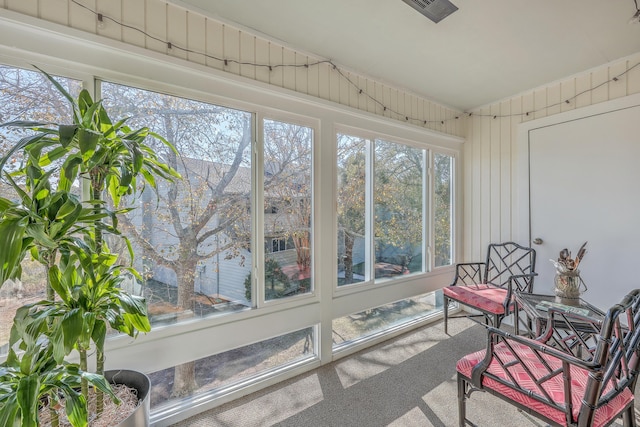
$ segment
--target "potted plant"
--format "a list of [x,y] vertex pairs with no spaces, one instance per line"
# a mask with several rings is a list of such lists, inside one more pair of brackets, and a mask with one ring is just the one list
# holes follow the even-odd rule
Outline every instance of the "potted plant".
[[[0,368],[0,426],[16,425],[19,419],[21,426],[39,426],[39,404],[46,401],[51,409],[58,405],[60,395],[64,398],[66,415],[72,425],[86,425],[88,416],[86,398],[79,390],[83,381],[87,381],[103,392],[109,394],[114,401],[118,400],[103,376],[80,370],[78,365],[63,361],[59,363],[55,360],[52,342],[47,339],[47,317],[41,312],[36,316],[31,307],[25,306],[18,310],[15,317],[12,335],[20,338],[19,344],[20,352],[19,356],[14,348],[10,348],[7,360]],[[58,411],[50,410],[51,425],[59,425]]]
[[[129,294],[119,286],[126,276],[141,277],[133,267],[133,251],[129,242],[118,230],[117,215],[129,211],[118,208],[122,196],[136,192],[138,183],[155,187],[158,179],[174,180],[180,175],[167,165],[145,141],[149,137],[154,137],[171,150],[176,150],[168,141],[146,128],[130,129],[126,119],[113,123],[99,100],[94,102],[86,89],[75,99],[51,76],[42,71],[57,89],[70,102],[73,112],[70,124],[43,123],[16,121],[0,125],[28,129],[33,132],[20,140],[0,161],[0,170],[18,155],[21,159],[20,167],[4,175],[16,194],[15,200],[0,198],[0,240],[3,245],[0,255],[0,284],[11,278],[20,278],[20,263],[28,253],[44,267],[47,280],[47,299],[18,310],[11,333],[9,358],[0,367],[0,390],[14,390],[15,400],[0,398],[0,425],[11,425],[19,419],[23,426],[36,425],[38,417],[34,410],[45,395],[51,405],[55,404],[59,392],[69,399],[66,411],[73,426],[87,425],[86,409],[89,383],[96,386],[96,411],[101,413],[104,392],[115,398],[104,379],[104,346],[108,327],[132,336],[151,330],[143,297]],[[129,251],[129,261],[126,265],[108,246],[105,235],[124,240]],[[93,375],[87,372],[87,354],[95,349],[97,370]],[[71,190],[79,182],[84,189],[88,200],[82,200]],[[73,351],[79,352],[79,365],[68,363],[64,359]],[[35,377],[48,379],[47,385],[32,383]],[[16,367],[32,376],[17,375]],[[78,398],[73,392],[79,384],[81,391]]]

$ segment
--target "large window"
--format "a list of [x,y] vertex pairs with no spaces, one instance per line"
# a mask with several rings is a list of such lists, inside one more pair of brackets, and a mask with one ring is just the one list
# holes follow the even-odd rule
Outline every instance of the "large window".
[[436,291],[371,308],[360,312],[347,315],[333,320],[332,324],[333,350],[338,351],[353,344],[385,333],[394,328],[400,328],[410,323],[432,316],[442,309],[442,290]]
[[163,405],[167,406],[176,401],[178,405],[182,402],[177,397],[186,397],[192,395],[214,394],[222,390],[259,377],[263,378],[271,372],[290,364],[315,357],[317,353],[314,336],[314,328],[307,328],[297,331],[194,361],[188,364],[194,366],[192,381],[188,389],[180,389],[180,366],[149,374],[152,383],[151,404],[152,408]]
[[[144,272],[144,283],[131,285],[133,290],[146,296],[154,325],[165,324],[255,307],[258,303],[253,292],[255,286],[263,292],[265,301],[311,292],[311,156],[313,133],[311,128],[264,119],[263,157],[264,233],[265,256],[263,274],[254,286],[252,268],[256,253],[252,245],[261,243],[252,239],[252,204],[255,198],[252,191],[255,166],[252,161],[253,114],[206,103],[107,82],[102,82],[102,93],[105,107],[118,119],[127,117],[134,126],[147,126],[174,144],[177,153],[157,145],[166,161],[182,175],[182,179],[172,182],[157,182],[157,188],[144,187],[127,201],[134,209],[120,219],[132,241],[138,269]],[[154,374],[155,388],[169,388],[175,397],[219,387],[219,375],[212,380],[206,364],[215,364],[225,356],[214,356],[198,361],[189,361],[161,374]],[[303,352],[293,348],[297,342],[286,339],[284,343],[292,342],[281,351],[275,346],[268,346],[271,352],[301,355],[314,351],[308,348]],[[259,356],[248,347],[246,371],[255,371],[250,358]],[[309,329],[303,336],[308,343],[313,333]]]
[[426,213],[423,198],[425,183],[425,162],[426,150],[386,141],[375,140],[374,186],[374,206],[375,278],[393,277],[423,271],[423,245],[424,239],[423,224]]
[[[453,156],[433,153],[433,160],[429,161],[429,151],[399,143],[378,139],[370,139],[342,134],[337,134],[337,238],[338,286],[353,284],[365,281],[402,277],[409,274],[429,271],[430,265],[434,267],[450,265],[452,261],[452,184]],[[428,169],[434,170],[434,189],[428,192]],[[433,247],[434,258],[433,264],[427,255],[426,247]],[[432,234],[429,220],[432,216],[434,221]]]
[[313,133],[311,128],[272,120],[264,120],[264,192],[265,206],[264,229],[265,236],[271,243],[271,252],[265,255],[265,300],[287,297],[311,291],[312,272],[311,268],[312,250],[311,252],[312,200],[311,169]]
[[424,225],[427,212],[425,201],[427,151],[402,144],[381,140],[372,140],[339,134],[337,138],[337,156],[338,186],[337,191],[338,221],[338,285],[352,284],[373,279],[393,278],[425,270],[423,251],[425,239]]
[[174,183],[157,182],[157,190],[147,187],[128,201],[136,208],[122,220],[134,244],[139,270],[144,272],[145,281],[142,285],[154,324],[169,323],[195,316],[200,317],[224,312],[241,310],[252,305],[245,294],[244,280],[251,270],[252,260],[250,247],[251,225],[251,167],[252,115],[247,112],[116,84],[104,82],[101,87],[105,106],[118,119],[129,117],[134,126],[147,126],[170,141],[179,154],[163,148],[162,157],[183,176]]
[[436,153],[434,157],[434,225],[435,245],[434,256],[435,254],[434,266],[437,267],[452,265],[453,231],[452,225],[453,217],[453,158],[448,155],[440,154]]
[[[131,208],[119,217],[119,227],[129,237],[142,279],[124,280],[128,292],[146,297],[153,329],[145,338],[133,341],[114,332],[108,343],[110,359],[124,364],[138,354],[153,381],[154,409],[158,417],[179,412],[196,401],[204,402],[248,386],[258,389],[267,377],[320,364],[320,355],[345,351],[436,314],[442,305],[439,294],[416,295],[437,288],[450,269],[442,268],[432,283],[426,272],[452,264],[454,157],[410,142],[411,136],[378,138],[369,131],[363,135],[340,133],[334,147],[332,137],[317,131],[327,108],[308,105],[310,119],[294,113],[297,101],[288,97],[282,112],[257,106],[240,91],[237,105],[251,106],[242,110],[203,101],[215,95],[216,78],[198,76],[213,85],[210,93],[197,100],[95,79],[95,91],[114,121],[126,118],[132,128],[146,126],[175,145],[175,152],[152,138],[147,143],[183,177],[175,182],[158,180],[155,188],[140,181],[136,192],[123,198],[119,208]],[[69,122],[69,105],[40,73],[0,66],[0,123],[15,119],[35,119],[50,122]],[[18,306],[43,299],[45,291],[44,269],[31,259],[25,261],[21,283],[5,283],[0,289],[0,361],[5,357],[11,323]],[[0,154],[5,153],[21,136],[8,128],[0,128]],[[73,95],[79,94],[81,82],[61,77],[58,81]],[[128,248],[114,238],[108,246],[128,263]],[[8,193],[0,179],[0,197]],[[355,126],[346,114],[344,126]],[[383,284],[372,289],[357,284]],[[105,69],[104,76],[122,76]],[[335,282],[343,289],[333,294]],[[152,354],[162,347],[162,358]],[[336,193],[331,191],[337,173]],[[337,237],[337,254],[331,246]],[[333,328],[319,328],[331,321]],[[181,92],[174,81],[175,94]]]

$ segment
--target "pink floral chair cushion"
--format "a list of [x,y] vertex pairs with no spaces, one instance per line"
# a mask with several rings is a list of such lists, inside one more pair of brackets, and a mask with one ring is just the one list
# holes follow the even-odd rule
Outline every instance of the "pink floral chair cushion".
[[444,294],[449,298],[457,301],[466,305],[471,306],[479,310],[495,314],[504,314],[505,310],[503,304],[507,294],[507,289],[485,284],[467,286],[451,286],[443,288]]

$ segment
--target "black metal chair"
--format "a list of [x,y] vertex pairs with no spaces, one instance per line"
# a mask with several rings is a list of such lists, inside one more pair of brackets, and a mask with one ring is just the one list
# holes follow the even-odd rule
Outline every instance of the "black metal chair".
[[467,419],[466,401],[474,391],[485,391],[554,426],[600,427],[609,425],[622,415],[624,426],[636,426],[634,410],[634,394],[640,362],[640,288],[629,293],[619,304],[609,309],[597,337],[595,351],[588,361],[549,344],[557,344],[552,338],[556,324],[565,329],[572,315],[556,311],[552,313],[551,325],[542,336],[534,340],[521,336],[516,336],[496,328],[488,327],[489,332],[486,349],[467,355],[457,362],[459,426],[474,425]]
[[488,244],[486,262],[477,262],[461,263],[456,265],[456,273],[452,284],[447,287],[443,288],[444,304],[444,323],[445,333],[448,333],[448,314],[449,302],[453,300],[479,311],[484,315],[486,323],[499,328],[502,319],[512,311],[513,307],[512,295],[514,291],[531,293],[533,289],[533,281],[536,274],[535,270],[536,253],[534,249],[512,242]]

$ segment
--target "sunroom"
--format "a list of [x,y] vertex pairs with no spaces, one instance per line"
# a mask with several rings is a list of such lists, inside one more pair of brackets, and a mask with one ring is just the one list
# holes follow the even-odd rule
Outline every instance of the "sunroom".
[[[435,2],[392,1],[252,2],[181,0],[0,0],[0,123],[18,120],[64,121],[69,108],[40,70],[50,74],[74,97],[84,88],[119,120],[127,117],[136,126],[146,126],[172,143],[176,152],[156,144],[158,155],[182,176],[181,180],[138,189],[122,201],[133,209],[121,214],[119,222],[129,240],[140,277],[125,281],[128,292],[145,297],[153,330],[135,338],[111,332],[106,345],[107,367],[140,370],[152,379],[151,424],[163,427],[344,357],[415,328],[438,322],[442,317],[442,288],[451,283],[456,263],[483,259],[488,244],[513,241],[538,250],[536,292],[550,293],[558,250],[589,241],[589,262],[582,268],[589,302],[605,310],[632,289],[638,230],[633,225],[639,206],[637,155],[640,148],[633,126],[640,110],[640,32],[634,0],[519,5],[506,0]],[[45,281],[39,264],[25,259],[21,278],[0,287],[0,363],[7,358],[10,326],[17,307],[43,298]],[[1,128],[0,143],[3,157],[22,135],[11,128]],[[417,11],[433,2],[439,18]]]

